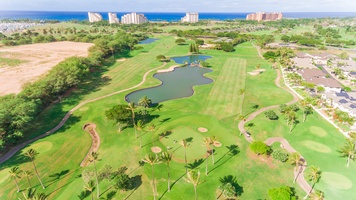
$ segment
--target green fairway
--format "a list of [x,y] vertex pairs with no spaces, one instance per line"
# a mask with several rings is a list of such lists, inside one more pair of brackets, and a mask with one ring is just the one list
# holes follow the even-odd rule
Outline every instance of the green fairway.
[[[87,132],[81,129],[84,124],[95,123],[100,137],[99,160],[96,165],[100,172],[109,164],[114,170],[125,165],[130,176],[135,178],[137,189],[127,191],[117,191],[109,187],[111,182],[104,180],[100,182],[101,198],[105,198],[110,194],[114,195],[113,199],[153,199],[151,167],[148,163],[141,167],[140,162],[153,146],[158,146],[165,152],[168,148],[173,154],[171,166],[172,191],[167,193],[167,174],[165,162],[155,166],[155,177],[159,199],[191,199],[194,195],[193,186],[184,180],[185,174],[184,150],[178,142],[184,139],[188,139],[187,157],[189,170],[193,169],[201,172],[202,184],[198,186],[198,199],[215,199],[222,193],[218,188],[220,184],[219,178],[230,175],[234,176],[239,186],[237,190],[240,199],[268,199],[267,190],[271,188],[286,185],[294,187],[299,196],[304,195],[300,187],[293,183],[293,167],[288,164],[281,163],[269,157],[255,155],[249,149],[249,144],[240,133],[237,127],[239,113],[247,115],[259,108],[272,105],[286,103],[292,100],[292,95],[276,86],[274,82],[277,74],[268,62],[259,58],[256,48],[249,42],[236,46],[235,51],[229,53],[216,50],[202,50],[202,54],[212,56],[208,61],[213,71],[205,75],[215,81],[210,85],[194,86],[194,96],[163,102],[161,108],[150,108],[150,116],[149,123],[155,124],[155,129],[148,132],[146,123],[145,131],[139,131],[140,138],[136,138],[133,127],[126,127],[122,132],[118,132],[118,126],[106,118],[104,112],[117,104],[128,104],[124,100],[125,95],[135,90],[158,85],[159,81],[151,76],[155,73],[150,72],[144,84],[137,88],[110,96],[84,105],[73,113],[63,127],[53,134],[35,142],[25,148],[0,167],[0,196],[6,199],[16,199],[23,194],[16,192],[15,184],[8,175],[9,167],[18,166],[23,170],[32,170],[32,165],[21,154],[29,148],[35,148],[39,153],[35,161],[40,175],[47,188],[43,190],[38,183],[36,176],[32,176],[30,180],[38,192],[49,194],[51,199],[80,199],[76,197],[83,191],[84,181],[81,172],[95,169],[93,164],[83,168],[78,167],[91,146],[91,138]],[[64,114],[81,102],[104,96],[136,85],[141,82],[144,74],[149,70],[160,67],[163,63],[156,60],[156,56],[160,54],[168,56],[187,55],[189,45],[176,45],[174,36],[158,36],[159,40],[151,44],[143,45],[143,50],[135,50],[123,60],[118,60],[114,65],[106,67],[104,71],[98,74],[100,87],[85,84],[78,86],[75,91],[58,103],[52,105],[42,113],[30,137],[39,135],[52,128],[61,120]],[[291,134],[280,115],[280,121],[267,121],[262,114],[252,122],[256,125],[251,128],[254,138],[263,140],[272,136],[284,136],[307,159],[308,163],[320,166],[323,171],[332,173],[315,186],[330,195],[332,189],[328,186],[335,180],[350,180],[351,184],[346,181],[346,186],[352,185],[355,178],[350,174],[355,165],[351,164],[350,169],[345,169],[346,160],[341,158],[329,159],[330,156],[336,157],[335,149],[342,144],[343,139],[339,133],[315,115],[308,116],[307,122],[299,124]],[[216,136],[222,147],[214,147],[214,166],[211,157],[207,159],[209,176],[205,176],[206,156],[206,148],[203,143],[203,137]],[[352,187],[346,191],[338,189],[335,185],[334,193],[346,198],[351,196]],[[257,65],[266,71],[254,77],[247,73],[255,70]],[[22,190],[28,186],[24,177],[19,182]],[[208,132],[199,132],[198,127],[205,127]],[[170,62],[163,68],[167,68],[177,63]],[[239,93],[239,89],[245,89],[244,96]],[[160,134],[170,131],[168,135],[160,137]],[[333,161],[338,165],[338,170],[334,169]],[[140,148],[140,139],[142,139],[142,148]],[[307,127],[312,127],[309,134]],[[308,148],[314,145],[318,148]],[[84,199],[90,199],[89,195]]]
[[206,107],[206,114],[211,114],[219,117],[220,118],[227,117],[238,114],[242,113],[243,95],[238,91],[245,88],[246,64],[246,60],[237,58],[229,58],[223,66],[218,79],[216,81],[208,97],[208,103]]

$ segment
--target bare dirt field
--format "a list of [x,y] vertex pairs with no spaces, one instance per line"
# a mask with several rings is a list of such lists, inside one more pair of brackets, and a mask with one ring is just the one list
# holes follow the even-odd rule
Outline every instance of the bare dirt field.
[[15,66],[10,64],[7,66],[3,63],[0,69],[0,96],[12,93],[19,93],[22,89],[22,84],[33,81],[38,77],[44,74],[60,62],[67,58],[74,56],[87,56],[89,47],[93,45],[89,43],[65,42],[57,42],[53,43],[32,44],[13,47],[0,47],[0,56],[5,59],[10,60],[15,60],[17,61]]

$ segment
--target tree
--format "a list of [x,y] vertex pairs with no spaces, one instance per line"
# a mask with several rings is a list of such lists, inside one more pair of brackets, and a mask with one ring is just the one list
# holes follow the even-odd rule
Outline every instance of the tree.
[[273,110],[269,110],[264,113],[266,117],[267,118],[271,120],[278,120],[279,117],[277,115]]
[[185,181],[189,183],[193,184],[195,195],[195,200],[197,200],[197,186],[202,183],[200,180],[200,171],[196,171],[192,170],[194,171],[189,171],[187,174],[187,178],[184,177]]
[[310,100],[308,99],[302,99],[304,100],[300,100],[300,103],[304,110],[303,111],[303,122],[307,121],[306,120],[307,115],[311,114],[312,113],[312,109],[310,105]]
[[286,162],[288,160],[288,156],[289,156],[287,152],[284,150],[280,149],[276,149],[275,151],[274,149],[271,155],[273,158],[281,162]]
[[90,180],[89,182],[85,184],[84,189],[84,190],[88,191],[91,195],[91,199],[94,200],[94,197],[93,192],[95,188],[95,184],[93,180]]
[[171,190],[170,185],[170,163],[172,159],[173,154],[169,152],[162,152],[161,157],[161,159],[164,163],[165,161],[167,165],[168,181],[168,192],[170,192],[170,188]]
[[292,111],[290,111],[286,113],[287,124],[290,125],[289,133],[290,132],[292,131],[294,126],[296,122],[296,112]]
[[45,187],[42,182],[39,175],[34,161],[36,157],[38,154],[38,152],[37,151],[33,149],[29,149],[24,155],[29,158],[32,163],[37,177],[43,189],[45,189]]
[[250,144],[250,149],[255,153],[259,155],[264,155],[268,154],[271,150],[271,148],[263,142],[261,141],[256,141]]
[[203,143],[206,148],[206,170],[205,174],[208,175],[208,159],[211,154],[211,150],[210,145],[211,145],[211,141],[209,137],[205,137],[204,139],[203,137]]
[[[24,192],[22,192],[23,196],[25,200],[48,200],[48,195],[44,194],[45,193],[40,193],[36,194],[36,190],[34,188],[34,190],[30,188],[31,189],[28,189],[26,193]],[[21,200],[20,197],[19,199]]]
[[268,195],[271,200],[288,200],[295,199],[295,193],[291,188],[287,186],[283,186],[283,187],[269,189],[268,191]]
[[337,150],[341,155],[341,157],[347,157],[347,167],[349,167],[350,161],[351,160],[355,160],[356,153],[356,149],[355,142],[350,139],[347,139],[343,147],[342,147]]
[[158,60],[162,62],[163,62],[167,59],[166,56],[165,56],[161,54],[159,55],[157,55],[156,58]]
[[113,178],[115,181],[114,187],[117,189],[125,191],[131,189],[132,189],[133,184],[131,179],[127,173],[126,175],[126,172],[128,168],[126,167],[120,167],[117,171],[112,174],[114,174],[114,178]]
[[152,101],[151,99],[146,96],[143,96],[139,101],[138,103],[139,105],[144,107],[147,108],[151,105]]
[[293,153],[289,156],[288,160],[290,164],[295,166],[295,171],[299,170],[298,171],[297,177],[296,175],[294,179],[293,182],[294,184],[297,179],[300,173],[301,172],[300,167],[302,167],[304,163],[300,154],[296,152],[295,152]]
[[184,148],[184,152],[185,162],[186,174],[188,171],[186,170],[188,170],[187,166],[187,162],[186,149],[187,149],[189,145],[186,139],[184,139],[179,142],[182,147]]
[[186,41],[184,39],[180,38],[178,39],[176,39],[175,43],[179,45],[181,45],[185,44]]
[[315,185],[320,179],[321,175],[321,171],[320,168],[317,167],[312,165],[312,166],[309,167],[309,170],[307,176],[309,181],[313,181],[311,182],[313,183],[311,189],[304,198],[304,199],[308,198],[308,197],[311,193],[312,192]]
[[223,51],[228,52],[233,52],[235,50],[232,44],[230,43],[225,43],[225,42],[221,44],[221,47]]
[[10,176],[13,178],[15,183],[17,187],[17,192],[20,192],[20,188],[18,184],[17,178],[20,178],[19,173],[21,172],[18,167],[12,167],[9,172]]
[[211,151],[212,159],[213,166],[215,164],[214,159],[214,146],[215,142],[217,142],[218,141],[216,136],[210,136],[210,140],[212,149]]
[[26,178],[30,188],[31,186],[32,188],[31,184],[30,179],[29,179],[31,175],[32,177],[32,173],[29,171],[24,171],[23,174]]
[[156,200],[156,189],[155,180],[154,175],[155,177],[154,170],[154,166],[155,164],[159,164],[160,162],[160,160],[153,154],[148,154],[148,156],[147,154],[143,160],[143,162],[150,164],[152,168],[152,177],[153,189],[154,199]]
[[131,117],[132,119],[132,123],[134,127],[136,138],[138,138],[137,132],[136,130],[135,115],[135,111],[136,107],[134,102],[130,102],[132,103],[129,103],[127,109],[131,111],[132,115]]
[[131,118],[131,114],[130,110],[128,110],[126,105],[121,104],[113,106],[110,110],[105,111],[105,115],[109,120],[113,120],[118,124],[119,128],[119,132],[121,132],[122,128],[122,124],[124,123],[128,123],[130,118]]
[[222,192],[222,193],[226,199],[231,199],[235,198],[237,194],[236,193],[236,188],[230,183],[225,183],[227,184],[223,184],[219,186],[219,188]]
[[94,152],[91,152],[90,156],[89,157],[89,161],[93,163],[94,165],[95,174],[97,189],[97,198],[101,197],[100,196],[100,193],[99,182],[97,170],[96,165],[96,161],[98,161],[98,153]]
[[314,200],[324,200],[324,193],[322,191],[318,190],[315,191],[315,192],[309,195],[309,199]]

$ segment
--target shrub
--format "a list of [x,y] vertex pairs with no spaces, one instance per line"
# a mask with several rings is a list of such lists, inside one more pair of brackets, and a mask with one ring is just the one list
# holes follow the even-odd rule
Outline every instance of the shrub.
[[180,45],[184,44],[186,41],[183,39],[180,38],[176,40],[175,43],[179,44]]
[[252,151],[257,154],[260,155],[265,155],[269,154],[269,153],[271,150],[271,148],[263,142],[261,141],[257,141],[253,142],[250,146],[251,151]]
[[287,152],[285,150],[281,149],[275,149],[277,150],[273,150],[273,152],[271,154],[272,157],[277,160],[281,162],[285,162],[287,161],[289,156]]
[[269,110],[264,113],[267,118],[271,120],[278,120],[279,117],[277,115],[273,110]]
[[228,43],[222,43],[221,45],[221,49],[226,52],[233,52],[234,50],[234,48],[232,44]]

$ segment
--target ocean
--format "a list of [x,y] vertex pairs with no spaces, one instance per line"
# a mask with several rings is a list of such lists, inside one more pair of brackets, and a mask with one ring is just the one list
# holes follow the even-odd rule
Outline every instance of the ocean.
[[[88,20],[87,12],[71,12],[49,11],[0,11],[0,19],[20,19],[43,20],[57,20],[61,21],[80,20]],[[356,12],[284,12],[284,18],[325,18],[329,17],[334,18],[356,17]],[[199,18],[202,20],[226,20],[241,19],[245,19],[248,13],[199,13]],[[142,12],[147,17],[149,21],[169,21],[167,22],[180,21],[181,17],[185,16],[185,13],[149,13]],[[108,18],[107,12],[99,12],[103,17],[106,21]],[[121,19],[121,16],[129,12],[117,12],[117,16]]]

